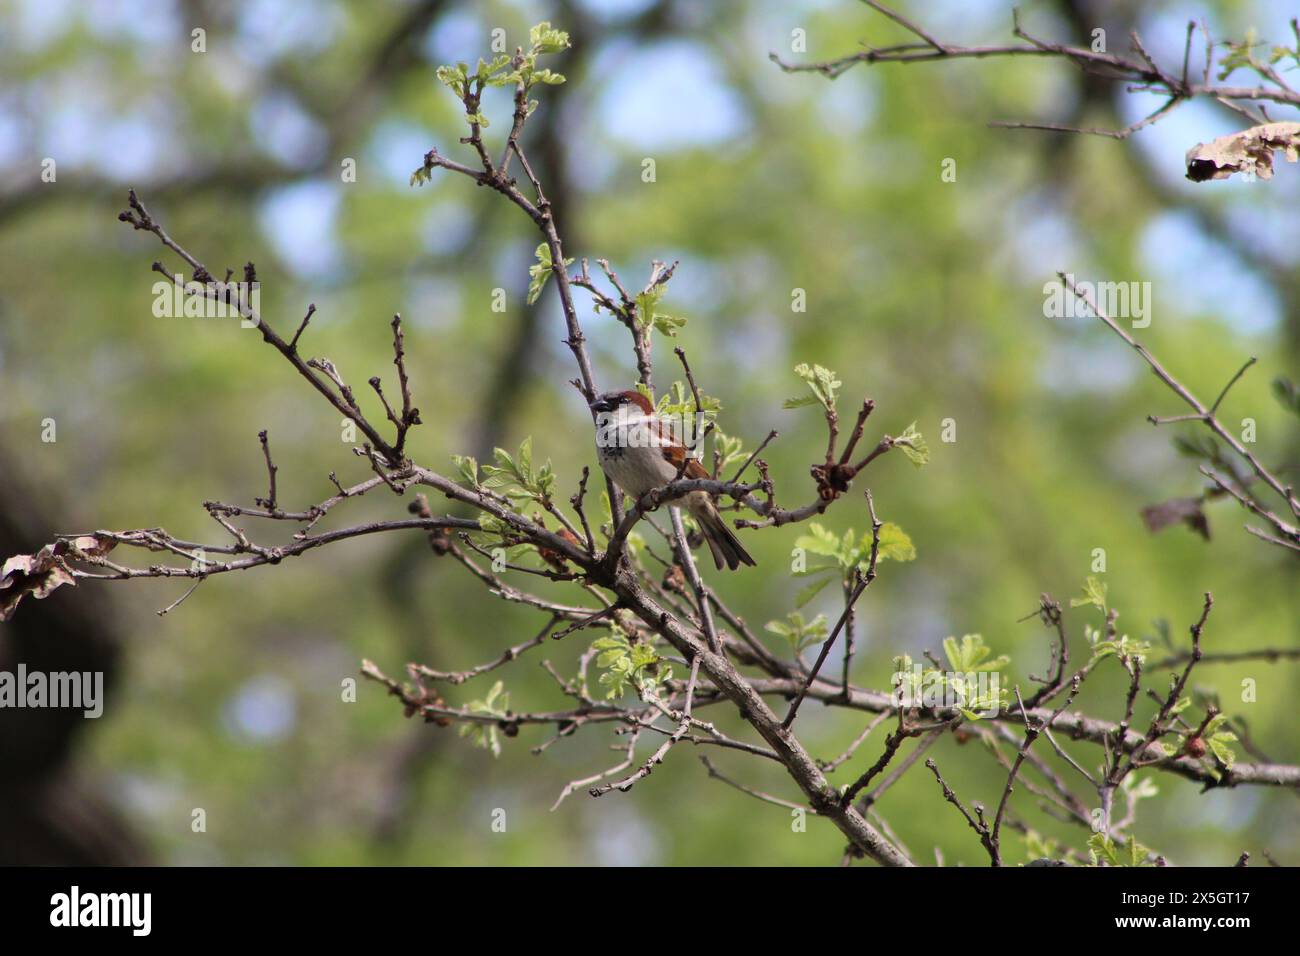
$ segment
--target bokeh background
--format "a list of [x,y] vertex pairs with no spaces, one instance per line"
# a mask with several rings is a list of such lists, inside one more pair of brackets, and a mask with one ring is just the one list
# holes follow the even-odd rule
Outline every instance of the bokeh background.
[[[400,310],[424,426],[411,433],[414,456],[434,468],[529,436],[569,490],[593,456],[553,288],[532,308],[523,303],[536,232],[513,206],[451,174],[415,190],[407,179],[431,145],[455,156],[464,124],[433,67],[486,54],[496,26],[514,47],[543,18],[571,32],[574,47],[553,64],[570,82],[546,89],[527,138],[572,256],[608,257],[628,282],[643,282],[652,258],[682,260],[664,304],[690,321],[681,337],[704,389],[723,399],[723,428],[752,446],[773,426],[782,433],[767,455],[786,504],[805,501],[825,428],[812,410],[782,411],[797,362],[820,362],[840,372],[847,410],[873,396],[872,429],[896,433],[914,420],[930,440],[934,461],[921,472],[889,455],[868,473],[880,514],[910,532],[919,559],[887,567],[860,606],[857,683],[885,687],[893,654],[938,649],[945,635],[981,632],[1022,681],[1046,666],[1046,633],[1028,615],[1044,590],[1063,600],[1079,591],[1096,547],[1106,549],[1109,592],[1125,633],[1151,637],[1164,619],[1180,646],[1208,588],[1216,597],[1208,650],[1297,645],[1296,562],[1246,534],[1234,505],[1211,506],[1211,543],[1180,527],[1151,536],[1138,517],[1142,505],[1200,491],[1196,470],[1144,416],[1182,411],[1139,360],[1093,319],[1044,319],[1043,286],[1059,268],[1086,278],[1152,282],[1155,320],[1141,336],[1199,394],[1212,397],[1249,354],[1261,359],[1225,403],[1226,419],[1255,418],[1265,459],[1282,464],[1296,453],[1297,423],[1269,395],[1272,376],[1300,372],[1299,171],[1285,164],[1271,183],[1183,181],[1184,150],[1243,124],[1217,105],[1191,104],[1128,141],[989,129],[994,118],[1119,127],[1155,104],[1054,62],[1027,60],[858,68],[836,80],[781,73],[767,54],[824,59],[903,36],[854,0],[462,2],[0,0],[0,551],[29,551],[59,532],[161,525],[181,537],[221,540],[201,501],[250,502],[266,483],[256,432],[270,429],[283,505],[308,505],[362,474],[332,411],[253,334],[226,322],[152,317],[155,241],[115,221],[131,185],[172,233],[214,269],[257,262],[264,315],[283,332],[316,303],[305,351],[334,359],[354,382],[392,370],[388,321]],[[366,538],[270,569],[211,579],[171,615],[184,581],[87,584],[26,605],[0,633],[0,661],[109,670],[113,693],[100,721],[0,713],[0,828],[8,860],[230,864],[823,864],[838,861],[844,840],[828,825],[792,833],[788,814],[714,781],[685,747],[630,793],[552,803],[564,783],[614,763],[609,730],[588,730],[533,757],[544,732],[526,729],[495,758],[449,730],[407,721],[377,685],[362,682],[354,704],[339,689],[366,656],[394,674],[410,659],[451,671],[487,660],[536,631],[537,615],[493,599],[416,535]],[[1201,794],[1193,783],[1162,774],[1132,833],[1179,864],[1226,864],[1243,850],[1300,860],[1297,795],[1249,788]],[[1202,17],[1216,36],[1291,40],[1288,3],[1022,1],[1025,24],[1042,36],[1085,43],[1096,25],[1119,50],[1132,27],[1166,64],[1180,61],[1186,20]],[[1280,762],[1298,761],[1294,663],[1204,666],[1195,683],[1247,720],[1259,748]],[[877,807],[919,858],[979,865],[984,853],[922,767]],[[784,616],[802,583],[786,571],[798,527],[745,536],[760,568],[714,581],[753,624]],[[944,40],[1009,41],[1011,4],[994,0],[899,3]],[[979,747],[945,740],[931,752],[966,801],[995,802],[1005,775]],[[807,706],[798,729],[814,755],[832,758],[861,730],[865,716]],[[588,314],[585,326],[602,383],[631,382],[635,371],[623,328]],[[536,655],[499,672],[517,709],[547,709],[563,702]],[[732,776],[780,796],[798,796],[777,768],[723,753],[713,758]],[[1078,709],[1115,720],[1123,692],[1113,670],[1089,682]],[[406,502],[375,494],[338,511],[337,521],[403,516]],[[1044,833],[1083,848],[1088,833],[1045,818],[1018,794],[1018,809]],[[849,498],[826,516],[831,529],[867,526],[863,506]],[[590,632],[543,651],[568,672]],[[505,125],[505,96],[487,100],[492,143]],[[871,743],[832,780],[849,781],[879,750]],[[659,344],[659,385],[673,378],[672,351]],[[1258,702],[1238,703],[1246,677],[1258,680]],[[806,30],[808,53],[790,53],[792,30]],[[206,29],[207,52],[190,52],[192,28]],[[448,692],[457,703],[483,693],[474,683]],[[1078,658],[1086,612],[1070,615]],[[958,440],[939,442],[940,421],[952,417]],[[506,833],[491,831],[492,809],[507,811]],[[832,588],[810,610],[838,612]],[[57,442],[40,441],[45,418],[57,421]],[[43,159],[57,161],[57,181],[41,182]],[[206,833],[191,832],[193,809],[206,810]],[[494,288],[507,291],[507,312],[491,311]],[[806,289],[807,311],[791,311],[794,288]]]

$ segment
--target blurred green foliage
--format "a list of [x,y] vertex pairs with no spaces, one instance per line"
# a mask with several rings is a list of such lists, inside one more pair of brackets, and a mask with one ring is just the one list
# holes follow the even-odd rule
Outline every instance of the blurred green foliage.
[[[256,261],[265,316],[285,334],[316,304],[303,351],[332,359],[354,387],[391,369],[390,318],[402,312],[420,426],[408,439],[415,460],[456,475],[451,457],[531,444],[562,502],[595,459],[553,288],[529,290],[534,227],[501,197],[445,172],[412,189],[406,178],[430,146],[458,159],[466,119],[433,74],[436,64],[488,57],[495,26],[514,48],[540,18],[573,32],[574,50],[550,57],[569,83],[541,88],[531,136],[550,125],[558,145],[542,172],[565,180],[557,216],[570,256],[609,259],[637,290],[653,259],[681,261],[661,303],[704,391],[720,399],[719,426],[750,450],[774,427],[781,434],[764,453],[784,505],[810,500],[809,466],[824,454],[825,426],[813,409],[783,409],[798,362],[835,369],[842,408],[876,400],[864,443],[915,428],[928,439],[930,464],[918,471],[895,453],[876,460],[821,522],[834,541],[868,523],[862,487],[917,557],[886,562],[858,608],[857,684],[886,688],[897,656],[938,650],[947,636],[979,631],[1019,684],[1047,669],[1050,635],[1031,617],[1042,591],[1064,600],[1095,574],[1132,638],[1183,647],[1207,589],[1217,598],[1204,646],[1211,651],[1294,645],[1300,600],[1293,560],[1244,533],[1233,503],[1210,506],[1211,542],[1179,526],[1151,536],[1138,516],[1143,505],[1200,490],[1196,470],[1144,416],[1182,410],[1135,356],[1092,319],[1044,319],[1043,288],[1055,271],[1155,282],[1156,319],[1141,339],[1202,396],[1213,396],[1250,353],[1262,358],[1225,401],[1227,419],[1255,418],[1262,452],[1275,462],[1295,453],[1296,421],[1269,393],[1274,376],[1298,376],[1296,292],[1184,209],[1231,217],[1267,237],[1275,204],[1296,208],[1296,170],[1284,165],[1273,183],[1181,186],[1181,150],[1220,131],[1222,116],[1195,113],[1209,128],[1157,126],[1130,143],[987,129],[987,119],[1054,114],[1078,102],[1078,76],[1064,66],[1010,60],[854,70],[835,81],[781,73],[766,57],[806,29],[809,59],[836,56],[898,32],[856,3],[727,3],[631,4],[598,16],[594,4],[449,4],[379,51],[416,4],[307,3],[314,16],[276,19],[277,4],[176,5],[162,23],[115,30],[80,12],[31,41],[21,29],[0,40],[1,110],[16,117],[0,206],[0,439],[43,491],[60,531],[159,526],[185,538],[221,540],[201,501],[250,502],[266,485],[257,432],[268,428],[284,508],[315,503],[368,471],[341,440],[339,417],[251,333],[219,320],[153,318],[151,261],[165,250],[115,221],[131,184],[169,231],[213,269]],[[477,748],[448,729],[408,721],[379,685],[360,682],[355,704],[342,699],[364,656],[397,674],[408,659],[449,671],[485,662],[541,628],[537,613],[496,599],[415,535],[362,538],[271,569],[214,578],[164,618],[183,582],[108,584],[131,631],[126,679],[84,742],[83,767],[110,787],[163,863],[822,864],[839,860],[843,838],[829,825],[792,833],[789,815],[711,779],[686,744],[629,793],[553,802],[564,784],[617,763],[609,728],[588,728],[533,755],[549,734],[534,727]],[[1162,774],[1132,833],[1177,863],[1225,864],[1246,848],[1300,860],[1295,794],[1250,788],[1209,792]],[[1257,745],[1276,760],[1296,763],[1295,663],[1206,665],[1193,682],[1248,722]],[[759,567],[710,580],[750,623],[787,622],[766,635],[781,653],[813,624],[786,618],[807,581],[789,570],[804,525],[742,534]],[[984,851],[921,767],[876,806],[919,859],[980,865]],[[580,631],[445,696],[493,707],[498,677],[516,710],[564,706],[543,657],[568,676],[593,635]],[[1006,774],[979,746],[946,739],[929,751],[964,800],[995,803]],[[600,383],[629,388],[637,375],[626,330],[579,299]],[[1010,16],[1000,3],[946,4],[920,15],[939,35],[1005,40]],[[832,759],[862,730],[867,716],[807,704],[796,729],[814,755]],[[1203,303],[1197,281],[1227,282],[1204,259],[1241,274],[1274,309],[1260,321]],[[725,753],[713,757],[734,780],[793,800],[797,795],[777,766]],[[1051,841],[1087,854],[1089,833],[1044,817],[1020,791],[1012,806],[1035,826],[1033,854]],[[1126,675],[1101,667],[1074,706],[1097,717],[1120,717]],[[530,309],[539,319],[506,408],[483,420]],[[335,523],[402,515],[407,503],[373,493],[330,516]],[[1207,5],[1219,32],[1242,34],[1260,11],[1228,2]],[[508,90],[484,95],[493,147],[509,125]],[[1099,610],[1067,610],[1077,659]],[[843,594],[826,587],[801,612],[838,618]],[[880,752],[874,737],[831,781],[848,783]],[[674,69],[707,81],[698,101],[673,98]],[[1171,3],[1113,14],[1176,23],[1185,15]],[[657,386],[680,376],[670,350],[656,338]],[[1046,31],[1068,29],[1052,3],[1025,10]],[[206,26],[208,53],[190,52],[190,26]],[[10,2],[3,16],[16,24],[38,4]],[[707,718],[743,734],[735,715],[716,707]],[[57,183],[39,181],[43,157],[59,159]],[[1257,702],[1239,704],[1242,679],[1257,681]],[[57,443],[38,440],[43,418],[57,421]],[[190,832],[195,807],[206,809],[207,833]],[[383,418],[377,400],[355,388],[367,413]],[[356,160],[356,182],[339,178],[346,157]],[[956,181],[941,181],[943,160],[956,160]]]

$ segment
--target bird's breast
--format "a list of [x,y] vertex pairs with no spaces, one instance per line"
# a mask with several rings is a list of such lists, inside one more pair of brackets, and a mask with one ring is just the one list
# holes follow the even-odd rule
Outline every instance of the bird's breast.
[[605,473],[628,494],[639,496],[652,489],[662,486],[674,476],[676,470],[664,459],[662,447],[610,442],[605,443],[597,442],[598,461]]

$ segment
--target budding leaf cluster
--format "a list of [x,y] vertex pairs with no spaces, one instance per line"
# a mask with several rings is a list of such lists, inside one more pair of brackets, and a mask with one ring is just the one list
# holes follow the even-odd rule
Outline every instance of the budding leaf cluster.
[[[503,681],[497,681],[483,698],[469,702],[465,709],[472,714],[493,717],[503,720],[509,717],[509,694],[503,691]],[[494,757],[499,757],[501,752],[500,734],[496,723],[484,721],[473,721],[460,724],[459,733],[462,737],[471,737],[476,745],[491,752]]]
[[[663,417],[685,421],[696,415],[696,401],[689,387],[681,381],[674,381],[670,387],[656,402],[656,415]],[[701,392],[699,405],[703,420],[697,424],[702,427],[713,421],[722,408],[720,399]]]
[[924,696],[925,689],[939,683],[950,689],[960,711],[968,720],[979,721],[986,712],[1004,709],[1009,703],[1008,690],[1001,683],[981,685],[977,675],[982,672],[1001,672],[1010,662],[1009,656],[1003,655],[989,659],[992,652],[980,634],[966,634],[959,641],[953,636],[945,638],[943,645],[948,661],[949,671],[945,673],[934,667],[923,668],[918,675],[909,654],[894,658],[897,680],[901,682],[912,697]]
[[720,469],[725,469],[734,462],[743,460],[746,456],[741,438],[727,435],[715,428],[713,432],[713,447]]
[[1093,866],[1105,865],[1123,867],[1140,867],[1154,865],[1147,862],[1151,852],[1148,848],[1140,844],[1134,839],[1130,838],[1122,849],[1118,847],[1113,839],[1105,833],[1096,833],[1088,841],[1089,853]]
[[[1207,750],[1226,768],[1231,770],[1237,757],[1230,744],[1239,740],[1234,732],[1218,729],[1227,721],[1227,715],[1219,714],[1209,720],[1197,736],[1184,735],[1181,750],[1195,756],[1203,756]],[[1209,771],[1217,780],[1222,778],[1216,767],[1209,767]]]
[[[527,304],[531,305],[536,302],[555,268],[548,243],[542,241],[535,250],[536,263],[529,267],[530,281],[527,296]],[[573,258],[566,258],[562,264],[566,267],[574,262]]]
[[612,700],[623,696],[629,685],[633,686],[641,696],[652,694],[658,685],[671,679],[672,670],[650,644],[643,642],[632,643],[620,628],[614,627],[610,635],[597,638],[591,645],[592,649],[599,652],[595,664],[604,671],[599,678],[599,683],[606,687],[606,698]]
[[657,310],[666,288],[665,283],[658,283],[639,293],[635,297],[637,322],[642,328],[651,327],[668,337],[674,337],[686,324],[686,318],[670,315]]
[[[470,124],[473,136],[477,136],[476,128],[487,129],[490,125],[488,117],[480,110],[481,94],[486,87],[514,86],[522,92],[516,95],[523,97],[537,84],[556,85],[567,81],[564,76],[549,69],[538,69],[538,57],[563,51],[570,46],[569,33],[552,27],[548,20],[531,27],[528,48],[518,48],[515,54],[498,54],[489,61],[480,58],[473,68],[467,62],[438,66],[435,76],[464,104],[466,122]],[[432,168],[427,160],[425,165],[413,172],[410,178],[411,186],[422,185],[430,180]],[[538,101],[524,99],[525,115],[531,115],[538,105]]]
[[893,439],[893,447],[899,447],[912,464],[918,467],[928,464],[930,457],[929,449],[922,435],[916,430],[916,422],[912,422],[903,433]]
[[811,394],[789,398],[783,403],[783,407],[789,409],[820,403],[827,411],[833,411],[836,405],[838,389],[843,385],[834,372],[822,366],[802,363],[794,367],[795,373],[806,382]]
[[550,503],[556,477],[549,459],[542,465],[534,467],[532,459],[532,439],[531,435],[523,440],[516,454],[512,455],[500,447],[494,449],[495,465],[482,465],[482,487],[495,490],[500,488],[511,501],[531,500],[547,507]]
[[1089,576],[1085,583],[1082,597],[1071,598],[1070,607],[1076,607],[1092,605],[1104,612],[1106,611],[1106,598],[1108,586],[1095,577]]

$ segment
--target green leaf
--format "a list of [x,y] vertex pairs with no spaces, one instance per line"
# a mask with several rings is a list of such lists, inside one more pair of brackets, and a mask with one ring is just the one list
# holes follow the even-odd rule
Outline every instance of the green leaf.
[[819,614],[810,621],[805,621],[801,613],[796,611],[788,614],[785,621],[770,621],[765,625],[765,629],[782,637],[790,644],[792,651],[796,656],[809,646],[824,641],[830,633],[825,615]]
[[901,449],[912,464],[918,467],[928,464],[930,457],[928,446],[923,437],[916,429],[916,423],[912,422],[902,434],[893,439],[893,444]]
[[1071,599],[1070,604],[1071,608],[1081,606],[1092,605],[1104,611],[1106,610],[1106,598],[1108,586],[1095,577],[1089,576],[1085,583],[1082,597]]
[[943,644],[951,669],[958,673],[1000,670],[1010,662],[1009,656],[1003,655],[991,660],[986,660],[992,652],[980,634],[965,634],[959,643],[956,638],[951,636],[944,639]]
[[1213,461],[1219,461],[1221,454],[1220,448],[1214,437],[1199,432],[1189,435],[1178,435],[1173,440],[1174,448],[1181,454],[1188,457]]
[[[661,396],[656,406],[656,414],[661,417],[684,419],[696,416],[696,404],[693,394],[685,383],[675,380],[668,391]],[[700,407],[703,413],[703,421],[699,424],[702,428],[715,419],[722,406],[720,399],[700,392]]]
[[610,635],[600,637],[592,642],[591,648],[600,652],[596,659],[597,667],[605,671],[598,680],[606,689],[606,699],[615,699],[624,695],[631,684],[643,697],[654,691],[658,684],[671,679],[671,669],[659,655],[651,644],[642,642],[632,644],[622,629],[615,626]]
[[540,243],[535,253],[538,263],[530,266],[529,271],[530,281],[526,301],[528,305],[534,304],[538,299],[552,272],[549,246],[545,243]]
[[[881,526],[878,556],[878,560],[888,559],[901,562],[913,561],[916,557],[916,549],[911,539],[903,529],[893,522],[886,522]],[[863,536],[864,547],[869,548],[871,541],[870,536]]]
[[1159,741],[1151,741],[1143,750],[1143,756],[1146,757],[1154,758],[1155,752],[1159,754],[1161,758],[1168,758],[1172,755],[1168,747],[1163,743]]
[[[554,266],[549,246],[545,241],[538,245],[535,251],[536,263],[529,268],[530,282],[526,301],[528,305],[534,304],[540,296],[554,269]],[[573,258],[566,258],[562,264],[566,267],[574,262]]]
[[532,27],[529,34],[530,47],[533,54],[553,54],[568,48],[570,44],[570,38],[567,32],[553,28],[549,21],[543,21]]
[[532,474],[531,457],[532,439],[531,435],[525,438],[521,443],[518,454],[518,470],[523,480],[526,481],[531,480]]
[[713,447],[722,469],[726,469],[729,465],[746,457],[741,439],[724,434],[720,429],[715,428],[713,432]]
[[1113,654],[1122,660],[1135,659],[1139,661],[1145,661],[1151,649],[1150,643],[1142,640],[1133,640],[1127,635],[1123,635],[1115,640],[1098,641],[1094,645],[1091,663]]
[[642,328],[651,327],[667,337],[675,337],[688,321],[683,317],[669,315],[658,311],[658,305],[666,290],[666,282],[657,282],[649,288],[637,294],[634,299],[636,308],[635,313],[637,325]]
[[1229,745],[1239,739],[1233,732],[1221,731],[1208,738],[1206,742],[1209,749],[1223,765],[1229,769],[1233,767],[1237,755]]
[[1273,380],[1272,384],[1274,395],[1285,409],[1294,414],[1300,415],[1300,391],[1295,384],[1285,377],[1279,376]]
[[478,517],[477,521],[481,530],[490,534],[505,535],[509,530],[509,526],[502,520],[486,512],[481,512]]
[[506,496],[513,500],[531,500],[546,506],[550,503],[555,481],[555,476],[550,460],[538,468],[534,468],[532,457],[532,439],[529,435],[521,444],[515,457],[500,447],[493,450],[496,464],[480,466],[483,474],[482,486],[491,489],[503,489]]
[[1113,866],[1119,866],[1119,861],[1114,842],[1110,837],[1103,833],[1095,833],[1088,840],[1088,846],[1091,858],[1095,866],[1101,858]]
[[526,301],[529,306],[536,302],[550,277],[553,270],[553,263],[548,243],[542,242],[536,247],[535,254],[537,263],[529,267],[530,281]]
[[470,486],[475,488],[479,488],[478,464],[475,458],[471,456],[452,455],[452,460],[461,475]]
[[823,576],[820,580],[816,580],[802,588],[798,593],[795,600],[796,608],[802,608],[807,604],[830,583],[831,578]]
[[[950,687],[959,709],[968,720],[977,721],[989,715],[989,711],[1000,711],[1008,705],[1009,697],[1007,689],[999,685],[995,688],[989,686],[981,687],[977,675],[970,673],[963,673],[943,678],[944,682]],[[996,663],[998,667],[1003,666],[1005,659]]]
[[655,330],[668,337],[676,337],[677,333],[685,326],[687,321],[685,317],[674,316],[656,312],[653,316],[652,321]]
[[[509,694],[503,692],[503,683],[498,680],[483,698],[471,701],[466,705],[466,709],[473,714],[505,719],[509,718]],[[500,756],[501,748],[499,731],[495,724],[475,721],[462,724],[459,729],[460,736],[472,736],[477,746],[487,749],[496,757]]]
[[1036,831],[1030,829],[1024,836],[1025,845],[1028,860],[1047,859],[1054,859],[1060,854],[1059,842],[1054,838],[1045,838]]
[[[832,558],[838,568],[847,574],[855,568],[865,569],[869,562],[872,538],[869,533],[858,536],[853,529],[848,529],[841,538],[815,521],[808,525],[808,533],[800,536],[794,542],[795,546],[815,555]],[[909,536],[898,525],[887,521],[881,527],[878,560],[912,561],[916,556],[916,550]],[[811,574],[827,570],[826,566],[815,566],[802,573]]]
[[467,64],[461,64],[457,67],[439,66],[435,72],[436,78],[454,92],[458,98],[464,99],[466,94],[468,79],[467,73],[468,69]]
[[556,73],[548,69],[537,71],[533,74],[533,80],[549,85],[556,85],[566,83],[566,78],[563,74]]
[[495,56],[489,64],[480,58],[478,62],[478,66],[475,76],[489,85],[502,85],[510,81],[508,76],[500,74],[511,62],[511,55],[502,53]]
[[840,559],[842,552],[841,539],[816,522],[811,522],[808,526],[809,534],[801,535],[794,541],[794,546],[810,553]]
[[636,318],[638,325],[643,328],[652,323],[655,308],[662,297],[664,291],[662,286],[656,285],[648,289],[636,294],[634,298],[636,306]]
[[501,750],[500,737],[498,729],[495,725],[476,722],[461,723],[458,733],[461,737],[472,737],[476,746],[489,750],[495,758],[500,756]]

